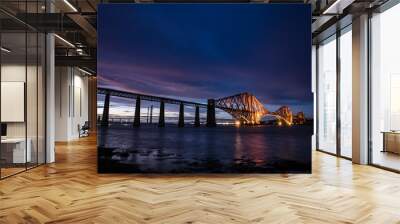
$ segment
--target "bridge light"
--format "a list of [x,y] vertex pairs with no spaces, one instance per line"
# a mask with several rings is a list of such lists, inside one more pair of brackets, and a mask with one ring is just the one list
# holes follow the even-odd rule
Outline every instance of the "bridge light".
[[238,127],[241,125],[241,122],[237,120],[235,122],[235,126]]

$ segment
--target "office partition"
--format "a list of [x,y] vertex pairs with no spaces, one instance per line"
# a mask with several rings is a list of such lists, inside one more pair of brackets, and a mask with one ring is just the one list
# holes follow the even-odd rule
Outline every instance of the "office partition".
[[[0,45],[1,49],[0,64],[1,69],[0,78],[1,86],[0,109],[1,113],[0,118],[2,125],[6,130],[1,139],[0,150],[0,178],[4,178],[37,166],[45,162],[45,83],[45,34],[38,30],[2,11],[0,16],[14,22],[13,30],[1,22],[0,27]],[[42,6],[44,1],[19,1],[18,6],[21,11],[29,13],[39,13],[44,12]],[[1,2],[1,6],[11,3]]]

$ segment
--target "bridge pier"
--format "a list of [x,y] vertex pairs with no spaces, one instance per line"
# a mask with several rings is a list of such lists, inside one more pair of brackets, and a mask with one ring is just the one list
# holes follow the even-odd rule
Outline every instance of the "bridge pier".
[[161,101],[160,104],[160,111],[159,118],[158,127],[164,127],[165,125],[165,108],[164,101]]
[[106,93],[105,98],[103,110],[102,120],[101,121],[101,126],[106,127],[109,125],[109,114],[110,98],[110,93]]
[[139,101],[141,101],[139,96],[137,96],[136,100],[135,113],[133,125],[135,127],[139,127],[140,125],[140,106],[141,102]]
[[151,105],[150,110],[150,124],[152,124],[153,112],[153,105]]
[[208,99],[207,110],[207,121],[206,126],[209,127],[216,127],[215,109],[215,100],[213,99]]
[[180,103],[179,117],[178,126],[179,127],[184,127],[184,107],[183,103]]
[[148,124],[149,123],[149,119],[150,107],[147,107],[146,116],[146,123]]
[[196,127],[200,127],[200,118],[199,107],[200,106],[196,105],[195,116],[194,126]]

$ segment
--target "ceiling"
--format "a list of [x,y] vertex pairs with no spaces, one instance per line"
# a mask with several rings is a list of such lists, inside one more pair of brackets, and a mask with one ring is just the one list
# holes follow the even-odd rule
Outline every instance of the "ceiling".
[[328,35],[323,33],[326,32],[337,23],[337,21],[349,15],[353,15],[382,4],[385,0],[337,0],[339,4],[335,3],[335,0],[47,0],[47,5],[45,0],[26,1],[14,0],[1,0],[0,5],[0,19],[3,32],[12,34],[7,34],[5,38],[9,38],[15,41],[15,46],[19,45],[21,40],[16,33],[23,31],[27,28],[41,32],[53,32],[57,34],[56,42],[56,65],[62,65],[81,66],[96,72],[97,14],[97,5],[101,3],[150,3],[155,2],[159,3],[218,2],[248,2],[256,4],[259,3],[280,3],[311,4],[313,12],[312,30],[314,39],[318,40],[319,36]]

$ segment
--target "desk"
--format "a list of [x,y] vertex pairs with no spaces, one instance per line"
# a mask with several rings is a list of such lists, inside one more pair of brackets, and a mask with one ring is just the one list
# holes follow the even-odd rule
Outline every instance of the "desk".
[[400,132],[398,131],[385,131],[387,132],[382,132],[383,134],[383,152],[390,152],[398,154],[400,154]]
[[31,139],[28,138],[27,141],[28,143],[25,152],[25,138],[4,138],[6,139],[1,139],[2,150],[2,156],[8,163],[12,163],[16,164],[21,163],[31,162]]

